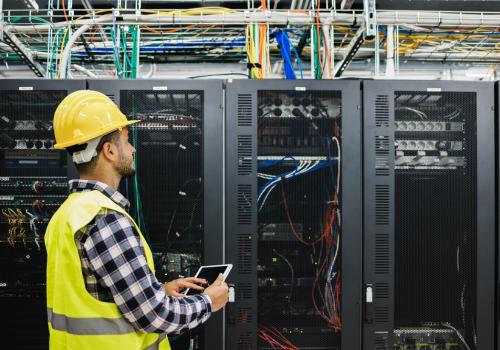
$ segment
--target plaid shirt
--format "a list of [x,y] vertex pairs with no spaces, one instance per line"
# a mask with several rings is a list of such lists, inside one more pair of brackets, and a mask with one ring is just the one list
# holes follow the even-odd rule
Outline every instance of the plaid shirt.
[[[147,264],[142,243],[132,222],[123,215],[115,211],[108,210],[101,213],[85,228],[85,232],[78,232],[75,236],[75,241],[78,249],[87,290],[96,299],[102,301],[114,301],[126,319],[130,321],[135,329],[150,333],[177,333],[186,329],[191,329],[205,322],[211,316],[211,300],[207,295],[203,294],[182,298],[167,296],[162,285],[151,272]],[[111,187],[101,182],[85,180],[73,180],[69,182],[70,192],[98,190],[128,211],[130,204],[126,198]]]

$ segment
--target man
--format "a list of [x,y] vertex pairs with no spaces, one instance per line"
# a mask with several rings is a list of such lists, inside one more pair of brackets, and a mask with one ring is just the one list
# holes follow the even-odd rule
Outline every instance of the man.
[[[134,175],[134,147],[129,143],[127,126],[140,121],[128,121],[118,108],[107,96],[95,91],[83,90],[68,95],[59,105],[54,116],[55,148],[68,150],[80,174],[80,180],[70,181],[70,195],[51,219],[46,232],[45,241],[48,255],[47,268],[47,305],[50,336],[50,349],[78,350],[83,349],[99,350],[103,349],[160,350],[170,349],[166,335],[195,327],[208,319],[211,313],[220,310],[228,301],[228,287],[220,275],[216,282],[204,289],[206,281],[195,278],[180,279],[161,285],[155,277],[151,251],[140,230],[127,211],[130,203],[117,191],[121,178]],[[179,291],[185,288],[192,288],[204,293],[183,298]]]

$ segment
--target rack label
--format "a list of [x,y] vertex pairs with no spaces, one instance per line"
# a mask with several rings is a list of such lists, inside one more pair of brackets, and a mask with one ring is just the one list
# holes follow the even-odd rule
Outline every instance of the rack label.
[[296,89],[294,90],[299,91],[306,91],[306,87],[302,87],[298,86],[294,88]]
[[153,91],[164,91],[168,90],[168,87],[166,86],[154,86],[153,89]]
[[20,86],[18,89],[21,91],[33,91],[33,87],[29,86]]

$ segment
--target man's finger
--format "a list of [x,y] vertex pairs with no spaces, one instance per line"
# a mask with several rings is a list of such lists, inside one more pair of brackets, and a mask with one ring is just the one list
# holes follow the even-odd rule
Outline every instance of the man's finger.
[[185,281],[180,281],[179,283],[181,288],[188,288],[197,290],[201,291],[204,290],[204,287],[200,286],[197,284],[192,283]]
[[222,284],[223,282],[224,277],[223,274],[220,273],[217,278],[214,282],[213,285],[214,285],[218,286]]
[[182,279],[187,282],[199,284],[204,285],[208,284],[208,281],[204,279],[192,277],[189,277],[189,278]]

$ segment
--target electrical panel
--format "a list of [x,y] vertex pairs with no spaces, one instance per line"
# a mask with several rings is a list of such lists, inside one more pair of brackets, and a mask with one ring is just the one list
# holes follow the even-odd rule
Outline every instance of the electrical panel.
[[[361,251],[359,245],[361,228],[358,209],[361,201],[360,144],[360,84],[356,81],[324,82],[304,81],[236,81],[227,83],[226,142],[226,231],[226,262],[235,264],[236,303],[227,307],[227,349],[271,349],[275,347],[329,349],[353,349],[359,346],[359,301],[361,281],[360,266]],[[344,276],[342,266],[351,266],[353,270]],[[342,158],[353,162],[343,168]]]
[[[194,275],[202,264],[218,264],[222,262],[222,103],[223,92],[221,81],[107,81],[89,81],[89,89],[103,92],[114,100],[128,118],[142,120],[129,128],[129,140],[136,150],[135,156],[136,168],[135,175],[123,181],[121,191],[131,201],[131,211],[152,249],[155,262],[157,279],[161,282]],[[172,346],[178,348],[188,348],[191,341],[196,348],[209,348],[221,341],[222,328],[221,317],[215,314],[205,326],[211,346],[204,346],[200,328],[177,337],[171,337]]]
[[[68,94],[76,90],[85,89],[85,81],[69,81],[45,82],[38,80],[2,80],[0,91],[0,233],[0,304],[4,314],[13,315],[2,329],[9,337],[3,337],[3,343],[7,348],[46,349],[48,342],[48,330],[46,320],[45,280],[46,254],[44,243],[44,233],[52,215],[67,197],[68,189],[68,179],[71,168],[66,152],[53,149],[54,141],[52,126],[53,115],[60,101]],[[23,341],[19,342],[21,336]]]
[[364,349],[397,349],[448,349],[465,350],[493,348],[494,288],[495,196],[494,191],[494,136],[493,87],[491,83],[365,81],[363,85],[364,97],[364,262]]

